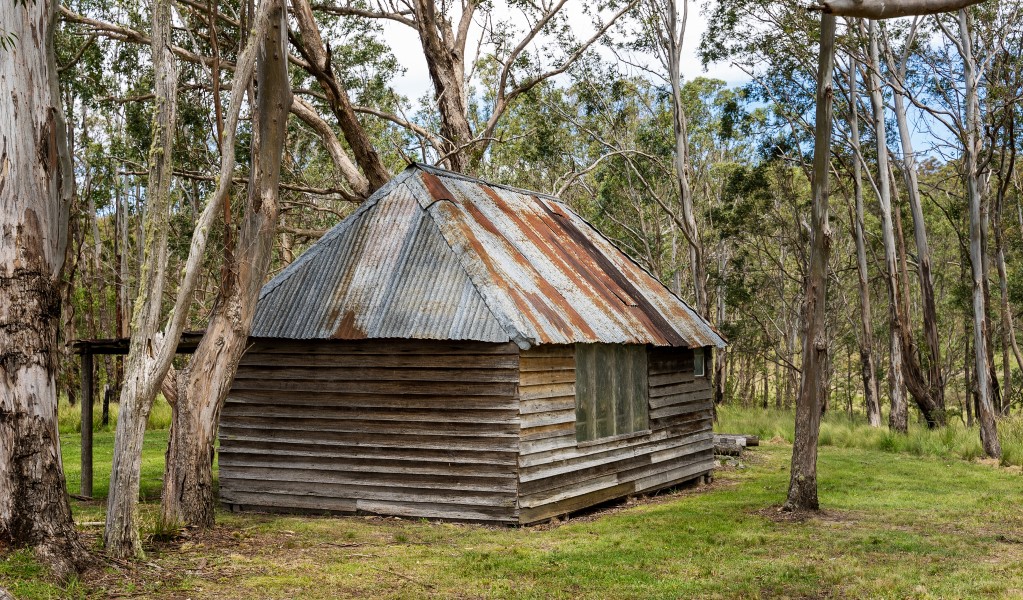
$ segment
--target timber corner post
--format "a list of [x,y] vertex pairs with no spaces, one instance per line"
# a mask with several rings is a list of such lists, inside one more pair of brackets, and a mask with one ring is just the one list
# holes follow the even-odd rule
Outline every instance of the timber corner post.
[[81,420],[80,432],[81,438],[81,460],[80,495],[87,498],[91,498],[93,493],[93,428],[94,384],[93,380],[94,376],[93,354],[88,347],[81,347],[79,351],[81,358],[81,392],[80,396]]

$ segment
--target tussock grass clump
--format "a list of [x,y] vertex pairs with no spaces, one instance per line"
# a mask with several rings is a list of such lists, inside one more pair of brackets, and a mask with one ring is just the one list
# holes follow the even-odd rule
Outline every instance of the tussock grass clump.
[[[953,418],[946,427],[932,430],[918,422],[911,422],[907,435],[893,432],[884,425],[879,428],[870,427],[863,416],[849,417],[846,413],[832,412],[825,415],[821,425],[819,446],[850,448],[953,459],[973,460],[984,456],[977,427],[967,427],[960,421]],[[780,438],[792,443],[794,435],[794,412],[783,410],[719,406],[717,430],[722,432],[754,434],[765,440]],[[1023,416],[1013,416],[998,420],[998,430],[1003,452],[1002,465],[1023,465]]]
[[[81,431],[81,408],[79,404],[70,405],[66,396],[61,396],[58,403],[58,426],[61,434],[77,433]],[[147,430],[160,430],[169,428],[171,421],[171,408],[162,394],[159,394],[153,405],[147,425]],[[102,406],[102,397],[97,397],[94,402],[93,413],[93,421],[94,431],[115,431],[118,415],[118,403],[111,403],[109,409],[109,423],[105,426],[101,424]]]

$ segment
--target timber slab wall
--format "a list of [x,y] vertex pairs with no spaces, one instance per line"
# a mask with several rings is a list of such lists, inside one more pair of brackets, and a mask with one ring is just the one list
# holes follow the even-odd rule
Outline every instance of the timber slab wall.
[[634,494],[650,492],[697,478],[713,469],[711,385],[708,377],[693,377],[693,350],[648,347],[649,427],[635,433],[583,442],[576,442],[575,345],[547,345],[520,352],[514,344],[396,340],[332,341],[255,340],[243,358],[221,418],[219,460],[220,501],[230,509],[276,512],[365,513],[515,524],[534,523]]
[[220,427],[219,481],[221,502],[230,508],[268,511],[361,512],[402,516],[517,523],[516,499],[519,416],[517,402],[518,348],[513,344],[371,340],[353,342],[258,340],[245,354],[224,409]]
[[713,469],[712,410],[711,384],[708,377],[693,377],[693,351],[688,349],[650,347],[648,357],[649,407],[649,430],[588,442],[577,442],[575,424],[575,346],[543,346],[520,353],[520,407],[522,430],[519,460],[519,519],[522,524],[534,523],[618,498],[668,487],[699,477]]

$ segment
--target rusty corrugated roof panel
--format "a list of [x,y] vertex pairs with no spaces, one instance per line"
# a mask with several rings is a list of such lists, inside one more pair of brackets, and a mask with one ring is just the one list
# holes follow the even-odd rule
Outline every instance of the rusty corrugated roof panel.
[[375,194],[358,212],[334,228],[262,290],[252,334],[259,337],[310,338],[400,338],[514,341],[523,347],[555,343],[648,343],[661,346],[724,346],[724,341],[706,321],[564,204],[544,195],[479,181],[430,167],[414,165]]

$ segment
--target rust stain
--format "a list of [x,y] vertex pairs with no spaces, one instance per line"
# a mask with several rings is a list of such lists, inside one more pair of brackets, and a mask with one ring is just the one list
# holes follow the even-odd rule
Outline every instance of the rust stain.
[[633,284],[571,221],[566,215],[549,207],[541,202],[542,206],[570,239],[587,252],[600,269],[614,280],[616,284],[622,288],[634,298],[639,309],[638,315],[642,315],[642,319],[649,327],[650,333],[659,332],[668,343],[673,346],[688,346],[689,344],[660,313],[636,288]]
[[334,335],[334,339],[343,339],[348,340],[365,339],[369,336],[355,324],[356,316],[353,311],[347,311],[344,315]]
[[455,196],[451,192],[438,177],[423,170],[420,174],[423,182],[427,190],[436,201],[445,200],[454,200]]
[[[518,211],[512,209],[508,204],[493,188],[483,185],[479,185],[499,210],[515,223],[519,230],[540,250],[547,250],[546,254],[549,258],[558,259],[559,264],[554,264],[561,271],[581,289],[584,289],[576,277],[584,274],[577,269],[567,268],[562,256],[563,252],[561,248],[555,245],[546,244],[543,239],[537,233],[537,228],[529,224],[520,216]],[[564,311],[571,324],[575,329],[592,338],[599,338],[585,319],[553,285],[537,271],[538,277],[537,282],[546,297],[550,300],[561,299],[557,307]]]

